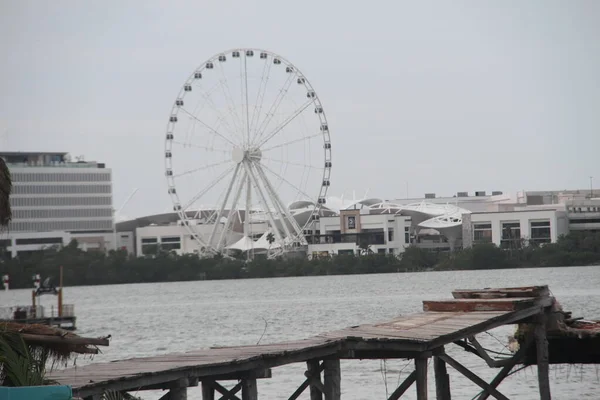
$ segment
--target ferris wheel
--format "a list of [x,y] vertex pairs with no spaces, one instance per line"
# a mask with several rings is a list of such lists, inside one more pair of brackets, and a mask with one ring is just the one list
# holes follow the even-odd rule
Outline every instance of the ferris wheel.
[[[195,241],[202,255],[226,254],[230,250],[252,251],[267,248],[269,254],[278,254],[306,243],[304,232],[324,203],[330,182],[331,162],[331,140],[324,108],[315,90],[299,69],[283,57],[268,51],[256,49],[234,49],[213,56],[194,70],[180,89],[169,116],[165,144],[165,170],[169,193],[175,210]],[[290,204],[298,205],[301,210],[290,208]]]

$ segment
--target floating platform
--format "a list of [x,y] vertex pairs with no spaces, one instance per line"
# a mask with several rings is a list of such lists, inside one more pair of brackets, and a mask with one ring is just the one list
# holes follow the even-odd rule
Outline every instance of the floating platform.
[[[305,340],[252,346],[220,347],[187,352],[93,364],[52,372],[48,378],[73,388],[74,395],[87,399],[98,399],[107,391],[125,392],[162,389],[169,390],[162,399],[180,400],[186,398],[187,388],[201,385],[203,399],[214,400],[217,393],[223,398],[240,399],[258,399],[257,379],[269,379],[272,375],[272,368],[293,363],[306,363],[307,369],[295,388],[290,388],[288,399],[297,399],[305,390],[309,390],[311,400],[338,400],[341,396],[341,379],[340,360],[361,359],[414,359],[415,370],[392,393],[388,400],[397,400],[416,382],[417,400],[427,400],[428,361],[432,359],[438,400],[450,399],[450,382],[447,370],[448,365],[465,376],[481,388],[478,400],[485,400],[491,396],[504,400],[508,398],[496,389],[501,381],[508,376],[515,365],[524,363],[532,350],[536,349],[532,360],[538,367],[540,399],[550,400],[548,342],[546,334],[549,319],[555,302],[545,285],[535,287],[454,291],[452,299],[423,302],[423,312],[399,317],[380,323],[360,325],[322,334]],[[506,324],[523,324],[530,327],[523,335],[520,347],[511,358],[493,359],[477,342],[476,335]],[[490,367],[500,369],[496,377],[488,383],[446,353],[445,346],[458,345],[486,362]],[[234,379],[238,383],[231,389],[226,389],[220,382]]]

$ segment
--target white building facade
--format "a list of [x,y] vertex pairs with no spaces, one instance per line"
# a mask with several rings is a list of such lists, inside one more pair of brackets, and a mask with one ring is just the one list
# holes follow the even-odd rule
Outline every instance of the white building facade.
[[365,251],[380,254],[402,254],[410,241],[410,218],[405,216],[390,214],[367,214],[358,210],[341,210],[339,216],[321,217],[318,222],[319,234],[309,238],[308,253],[310,257],[320,257],[334,255],[351,254],[358,255]]
[[113,247],[112,173],[102,163],[81,161],[71,162],[67,153],[0,152],[0,156],[4,159],[9,168],[13,182],[13,188],[10,200],[13,214],[13,218],[7,230],[0,235],[1,244],[12,256],[40,250],[46,247],[67,245],[71,240],[76,239],[84,250],[105,250]]

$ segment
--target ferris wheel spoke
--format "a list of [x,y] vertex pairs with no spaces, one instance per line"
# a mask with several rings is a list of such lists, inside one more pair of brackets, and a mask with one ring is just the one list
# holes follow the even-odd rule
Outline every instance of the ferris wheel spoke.
[[261,149],[261,150],[263,154],[267,152],[268,151],[286,146],[296,143],[304,141],[309,140],[316,137],[322,136],[322,133],[317,133],[312,135],[311,135],[300,138],[283,143],[264,149]]
[[309,169],[323,170],[325,168],[319,167],[317,167],[313,165],[300,163],[286,161],[284,160],[277,159],[265,157],[261,157],[261,160],[267,160],[282,164],[297,166],[302,167]]
[[[242,104],[246,103],[245,104],[245,112],[246,130],[247,144],[251,143],[250,142],[250,123],[249,119],[248,98],[248,86],[247,63],[247,57],[245,51],[243,58],[244,62],[243,85],[240,82],[240,86],[242,94]],[[241,64],[240,67],[241,70]]]
[[298,191],[298,194],[300,194],[304,196],[309,200],[311,199],[311,195],[310,197],[305,191],[298,187],[282,176],[271,169],[267,166],[261,163],[260,167],[269,172],[279,179],[286,183],[294,189]]
[[220,82],[221,89],[228,105],[228,108],[232,117],[232,123],[235,118],[236,130],[239,130],[239,134],[242,141],[240,144],[243,144],[244,132],[242,119],[240,118],[236,109],[235,102],[232,95],[224,70],[222,63],[219,63],[219,68],[222,78]]
[[309,100],[306,102],[292,113],[287,119],[276,127],[271,133],[267,135],[267,137],[260,142],[256,147],[260,148],[261,146],[265,144],[271,139],[275,136],[297,117],[310,105],[313,103],[313,100]]
[[215,167],[226,164],[231,162],[231,160],[224,160],[222,161],[205,165],[200,167],[185,171],[181,173],[173,175],[174,178],[176,178],[191,174],[209,169]]
[[234,166],[232,166],[229,168],[208,184],[208,186],[196,194],[182,209],[184,211],[186,210],[198,200],[214,187],[234,169]]
[[[265,95],[270,76],[270,72],[272,63],[265,60],[265,64],[264,64],[261,77],[261,81],[257,92],[257,96],[255,102],[255,106],[253,110],[250,129],[251,132],[254,132],[259,121],[262,110]],[[265,76],[265,71],[266,73],[266,79]]]
[[[235,168],[231,181],[227,188],[224,199],[214,221],[214,226],[209,238],[208,243],[211,246],[216,233],[217,228],[220,224],[220,221],[233,187],[236,180],[238,176],[240,169],[240,164],[238,163]],[[208,220],[210,222],[215,214],[213,213]]]
[[191,113],[184,108],[182,106],[180,109],[189,116],[204,126],[216,135],[220,137],[231,144],[231,145],[235,147],[237,145],[236,144],[219,132]]
[[190,147],[205,150],[214,152],[218,152],[226,154],[230,154],[231,150],[220,149],[208,146],[203,146],[194,144],[190,142],[190,143],[181,142],[173,140],[172,143],[174,144],[178,144],[184,147]]
[[217,243],[216,248],[219,253],[222,249],[222,244],[225,238],[225,235],[231,224],[236,213],[237,207],[241,194],[247,174],[247,172],[243,173],[238,181],[238,182],[235,194],[232,200],[225,224],[222,230]]
[[281,233],[277,227],[271,209],[259,182],[256,177],[252,169],[251,163],[243,163],[247,173],[255,187],[255,190],[259,196],[259,200],[260,200],[266,213],[273,230],[276,236],[278,241],[283,245]]
[[288,237],[292,238],[293,236],[287,227],[285,220],[281,214],[282,211],[285,215],[290,224],[296,232],[296,236],[303,242],[303,234],[302,229],[297,222],[290,213],[288,208],[282,201],[277,192],[272,186],[269,181],[264,171],[260,165],[256,163],[255,167],[258,172],[258,176],[262,179],[264,185],[271,194],[275,201],[278,205],[280,210],[280,218],[288,236]]
[[229,122],[228,118],[218,109],[211,96],[206,94],[209,93],[205,91],[200,95],[205,101],[204,105],[208,105],[215,114],[217,118],[217,121],[223,121],[222,126],[226,127],[229,134],[233,136],[237,136],[236,127],[232,127]]
[[287,94],[296,74],[290,74],[286,80],[282,88],[279,92],[276,98],[267,112],[263,120],[256,131],[252,141],[254,143],[259,140],[268,127],[275,114],[281,103]]

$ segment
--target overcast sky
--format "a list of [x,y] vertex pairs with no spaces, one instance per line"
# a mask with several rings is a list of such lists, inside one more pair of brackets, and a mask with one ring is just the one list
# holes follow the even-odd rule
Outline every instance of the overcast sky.
[[332,138],[333,162],[331,194],[368,193],[381,198],[405,198],[407,182],[411,198],[430,192],[451,196],[458,191],[501,190],[506,192],[589,187],[589,176],[595,176],[595,188],[600,184],[600,1],[342,1],[109,1],[0,1],[0,149],[14,151],[65,151],[107,164],[113,171],[115,208],[119,207],[134,188],[140,190],[121,213],[134,217],[171,209],[164,176],[163,158],[165,127],[175,97],[189,73],[217,52],[236,47],[264,48],[283,55],[299,67],[311,81],[326,108]]

